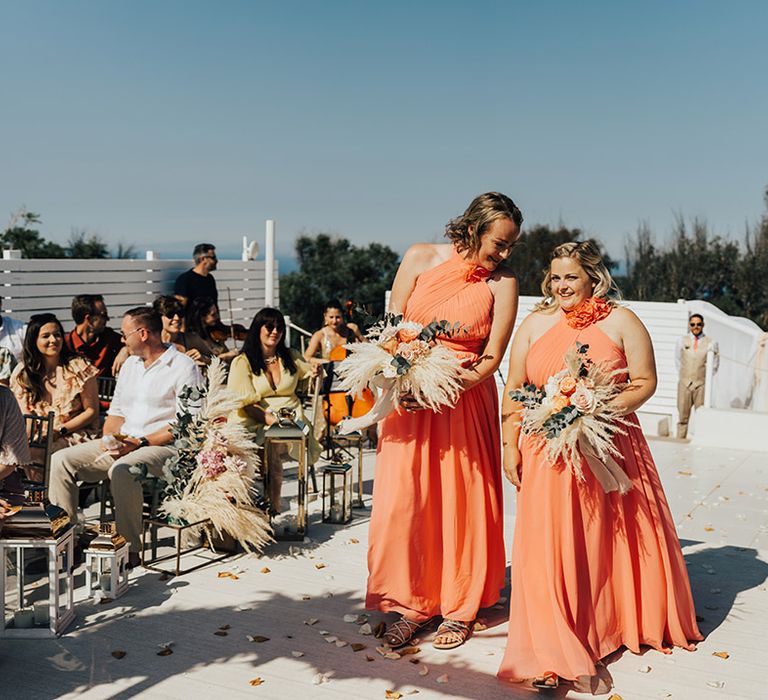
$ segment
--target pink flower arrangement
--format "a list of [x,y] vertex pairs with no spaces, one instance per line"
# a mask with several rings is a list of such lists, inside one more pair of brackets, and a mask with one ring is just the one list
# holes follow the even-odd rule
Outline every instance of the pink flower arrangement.
[[202,470],[204,477],[210,479],[214,479],[227,470],[227,466],[225,462],[225,454],[215,449],[209,449],[198,453],[196,459]]

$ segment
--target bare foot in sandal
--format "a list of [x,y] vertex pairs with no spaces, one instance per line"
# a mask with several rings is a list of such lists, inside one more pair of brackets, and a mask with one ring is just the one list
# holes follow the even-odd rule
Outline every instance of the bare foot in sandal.
[[456,648],[461,645],[466,641],[470,634],[470,622],[466,622],[448,619],[444,619],[437,629],[436,635],[433,641],[433,648],[445,650]]
[[538,689],[549,690],[559,688],[559,678],[557,674],[550,671],[551,672],[546,672],[541,676],[533,679],[532,684],[533,687]]
[[404,617],[403,617],[388,628],[387,632],[384,634],[383,639],[390,647],[396,648],[404,645],[410,641],[416,633],[425,623],[421,623],[410,620]]

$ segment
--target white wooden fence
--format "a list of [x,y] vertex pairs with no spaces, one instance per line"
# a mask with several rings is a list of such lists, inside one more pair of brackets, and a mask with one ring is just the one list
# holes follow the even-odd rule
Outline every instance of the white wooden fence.
[[[0,263],[2,310],[10,316],[26,321],[35,313],[51,312],[57,315],[67,330],[71,327],[71,301],[75,294],[103,294],[110,315],[117,319],[129,308],[150,304],[158,295],[172,294],[175,278],[193,265],[190,261],[177,260],[53,259],[2,259]],[[220,260],[214,275],[217,284],[221,317],[228,321],[230,313],[228,300],[231,296],[233,319],[247,326],[256,312],[265,305],[265,261]],[[279,304],[278,265],[275,261],[275,304]]]

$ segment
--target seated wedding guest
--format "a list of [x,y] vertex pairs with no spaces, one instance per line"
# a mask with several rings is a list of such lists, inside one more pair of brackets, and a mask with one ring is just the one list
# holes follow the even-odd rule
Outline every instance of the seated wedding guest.
[[[295,411],[295,417],[306,422],[300,401],[296,394],[297,382],[313,373],[311,366],[300,357],[299,353],[288,348],[285,343],[285,319],[279,310],[265,307],[256,314],[248,331],[241,353],[232,362],[228,379],[228,387],[240,401],[240,409],[233,414],[231,419],[239,422],[254,433],[254,442],[260,446],[264,444],[266,428],[275,423],[280,409],[287,408]],[[269,498],[271,511],[275,514],[280,512],[280,497],[283,474],[283,463],[287,458],[298,459],[298,445],[271,445],[268,457],[270,484]],[[313,464],[319,456],[320,448],[311,429],[308,436],[308,449],[307,464]]]
[[0,386],[0,521],[10,514],[9,509],[23,497],[23,490],[20,468],[31,462],[23,418],[15,398],[10,390],[4,386]]
[[71,312],[75,325],[74,329],[65,335],[64,342],[70,352],[87,358],[99,371],[99,376],[116,376],[115,362],[123,346],[120,334],[107,325],[109,317],[102,295],[83,294],[75,296],[72,301]]
[[216,269],[218,260],[215,251],[215,246],[208,243],[202,243],[195,246],[193,253],[194,267],[178,276],[174,286],[174,295],[185,307],[197,297],[207,297],[218,303],[218,293],[215,280],[211,272]]
[[0,385],[7,386],[9,385],[9,381],[13,370],[16,366],[17,362],[11,351],[6,348],[0,347]]
[[173,343],[179,351],[184,353],[199,364],[207,364],[210,359],[207,346],[199,337],[184,332],[184,307],[179,300],[172,296],[158,296],[153,303],[153,309],[161,317],[162,325],[162,342],[167,344]]
[[7,385],[12,371],[18,361],[20,361],[23,349],[23,342],[26,325],[24,322],[14,319],[4,314],[0,315],[0,384]]
[[114,501],[117,529],[129,543],[131,567],[140,562],[142,514],[142,486],[129,471],[130,467],[140,463],[145,464],[150,473],[159,476],[166,459],[174,454],[170,423],[175,420],[179,395],[185,386],[200,386],[202,379],[195,363],[172,344],[166,347],[161,338],[162,323],[157,313],[149,307],[137,307],[126,312],[121,324],[121,334],[130,354],[118,376],[114,395],[103,429],[104,436],[112,436],[113,441],[94,440],[59,451],[52,457],[49,494],[51,502],[67,511],[72,519],[77,517],[78,481],[97,482],[109,477]]
[[228,363],[239,354],[239,350],[235,349],[230,350],[225,341],[230,338],[230,329],[222,324],[217,304],[211,299],[207,297],[198,297],[188,304],[186,318],[186,336],[194,341],[196,347],[204,346],[207,350],[203,354],[208,358],[215,356],[221,360]]
[[[98,371],[86,358],[74,355],[64,345],[64,332],[60,322],[52,313],[32,315],[25,335],[22,363],[18,365],[11,376],[10,386],[23,413],[44,416],[53,410],[55,438],[52,450],[59,450],[75,443],[90,439],[97,434],[99,419],[98,394],[96,378]],[[32,480],[40,481],[44,475],[31,468],[27,473]],[[33,454],[33,459],[41,456]]]

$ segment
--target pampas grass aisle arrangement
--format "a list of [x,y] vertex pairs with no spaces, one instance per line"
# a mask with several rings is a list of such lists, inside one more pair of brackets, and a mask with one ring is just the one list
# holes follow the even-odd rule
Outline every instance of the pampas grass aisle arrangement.
[[171,521],[190,523],[208,519],[209,523],[199,527],[215,531],[219,536],[227,534],[239,542],[248,552],[257,553],[273,539],[267,515],[253,505],[255,493],[255,476],[258,464],[257,448],[250,433],[241,425],[227,420],[230,413],[239,407],[238,401],[226,387],[226,365],[214,357],[207,373],[207,389],[187,388],[180,398],[181,409],[173,427],[174,443],[177,453],[164,464],[162,478],[156,479],[148,474],[144,465],[133,468],[139,479],[157,482],[164,493],[159,513]]

